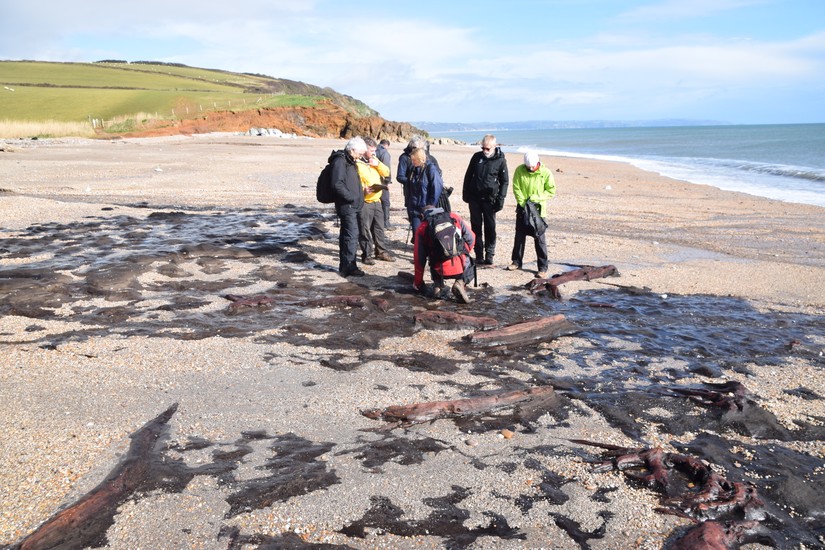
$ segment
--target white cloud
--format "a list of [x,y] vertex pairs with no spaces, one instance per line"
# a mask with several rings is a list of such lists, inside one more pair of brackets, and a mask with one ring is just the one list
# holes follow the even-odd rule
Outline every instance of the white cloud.
[[722,12],[765,4],[767,0],[665,0],[660,2],[645,5],[623,12],[619,17],[628,20],[640,20],[682,19],[712,16]]
[[328,4],[269,0],[256,3],[254,11],[227,10],[224,2],[148,0],[121,10],[99,0],[71,3],[49,1],[49,8],[14,2],[0,22],[0,58],[89,61],[106,58],[172,61],[197,66],[258,73],[330,87],[366,102],[385,116],[398,120],[461,120],[533,117],[538,110],[553,118],[621,118],[632,110],[643,118],[645,108],[667,111],[669,103],[673,116],[684,116],[688,109],[702,109],[711,97],[766,96],[779,87],[789,90],[824,89],[825,31],[780,42],[751,38],[739,28],[730,30],[744,38],[673,30],[643,23],[648,18],[687,19],[762,4],[761,0],[668,0],[645,5],[621,15],[634,18],[635,25],[594,25],[590,35],[556,37],[555,32],[534,35],[535,43],[525,44],[529,36],[509,41],[506,24],[498,33],[444,19],[429,11],[407,12],[398,17],[389,10],[346,10],[330,17]]

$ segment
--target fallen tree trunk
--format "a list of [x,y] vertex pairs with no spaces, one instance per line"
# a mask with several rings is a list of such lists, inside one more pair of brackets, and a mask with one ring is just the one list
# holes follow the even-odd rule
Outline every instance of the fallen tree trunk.
[[236,313],[243,308],[255,308],[269,305],[275,302],[275,297],[262,294],[245,296],[230,294],[228,294],[223,297],[232,302],[228,307],[229,313]]
[[589,281],[595,279],[620,275],[616,267],[611,265],[597,267],[593,266],[584,266],[578,269],[554,275],[548,279],[535,279],[526,285],[532,293],[542,288],[546,288],[554,299],[561,299],[561,293],[558,287],[568,282],[582,280]]
[[499,322],[495,319],[491,317],[481,317],[465,315],[446,311],[431,310],[414,315],[414,321],[416,326],[420,326],[431,329],[458,329],[469,328],[481,330],[488,330],[499,326]]
[[454,400],[420,403],[408,405],[392,406],[382,409],[363,410],[361,414],[369,418],[395,422],[416,423],[454,416],[459,416],[475,414],[517,404],[525,403],[535,400],[554,396],[554,389],[550,386],[542,386],[485,396]]
[[371,304],[381,311],[386,312],[389,308],[389,303],[386,299],[380,298],[370,298],[365,296],[355,295],[344,295],[340,296],[332,296],[310,300],[301,301],[296,304],[300,306],[321,307],[328,307],[341,306],[357,308],[362,308],[367,307]]
[[771,538],[759,534],[759,521],[742,521],[722,522],[710,520],[698,523],[670,546],[670,550],[721,550],[735,548],[739,548],[742,543],[747,541],[758,542],[763,542],[773,547],[775,543]]
[[87,524],[92,520],[110,515],[138,489],[147,476],[154,448],[177,409],[176,403],[154,419],[150,421],[131,436],[132,441],[125,459],[109,474],[105,480],[75,503],[56,514],[20,543],[21,550],[58,547],[75,548],[101,545],[98,537],[105,536],[105,530],[114,523],[113,519],[107,520],[100,533],[88,528]]
[[497,330],[482,332],[477,332],[464,336],[464,340],[481,347],[490,348],[508,346],[517,346],[533,344],[554,339],[560,336],[572,334],[579,331],[580,327],[570,322],[561,313],[548,317],[540,318],[509,325]]

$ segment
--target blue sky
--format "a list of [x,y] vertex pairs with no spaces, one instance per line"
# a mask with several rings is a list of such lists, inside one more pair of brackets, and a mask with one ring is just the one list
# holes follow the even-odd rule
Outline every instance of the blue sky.
[[17,2],[0,0],[0,60],[88,61],[104,59],[153,60],[234,71],[260,73],[329,87],[364,101],[390,120],[458,122],[537,120],[647,120],[669,118],[722,121],[745,124],[825,122],[825,0],[585,0],[435,1],[364,3],[318,0],[260,0],[235,4],[208,0],[117,2],[94,0]]

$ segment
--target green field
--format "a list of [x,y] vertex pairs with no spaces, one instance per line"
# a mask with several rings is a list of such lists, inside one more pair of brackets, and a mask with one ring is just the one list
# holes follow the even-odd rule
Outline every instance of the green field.
[[156,69],[166,67],[143,65],[135,65],[136,69],[130,69],[128,65],[67,63],[23,62],[0,62],[0,81],[5,85],[33,85],[90,88],[121,88],[157,90],[238,91],[244,89],[239,86],[232,86],[222,81],[211,82],[205,79],[206,74],[202,74],[200,78],[194,76],[186,76],[169,71],[162,72]]
[[157,63],[100,62],[96,63],[61,63],[30,61],[0,61],[0,123],[7,125],[23,122],[73,123],[122,120],[137,116],[163,119],[192,118],[206,112],[285,106],[314,106],[323,100],[330,100],[358,116],[376,113],[359,101],[327,89],[299,82],[256,75]]
[[139,113],[149,113],[161,118],[189,118],[200,112],[215,110],[238,110],[248,108],[301,105],[314,106],[320,97],[284,95],[253,95],[240,92],[221,92],[217,91],[185,92],[178,90],[142,90],[87,88],[54,88],[21,86],[12,88],[14,92],[4,89],[0,90],[0,120],[24,120],[28,121],[47,120],[75,122],[93,118],[107,120]]

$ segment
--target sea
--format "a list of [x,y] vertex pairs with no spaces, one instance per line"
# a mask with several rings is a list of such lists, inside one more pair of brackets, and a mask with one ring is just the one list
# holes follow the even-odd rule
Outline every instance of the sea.
[[784,125],[741,125],[642,127],[580,128],[454,131],[437,131],[437,137],[446,137],[476,144],[486,133],[493,133],[505,152],[521,152],[531,149],[546,155],[589,158],[626,162],[645,170],[676,179],[788,202],[808,204],[825,207],[825,124],[788,124]]

